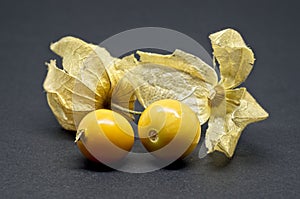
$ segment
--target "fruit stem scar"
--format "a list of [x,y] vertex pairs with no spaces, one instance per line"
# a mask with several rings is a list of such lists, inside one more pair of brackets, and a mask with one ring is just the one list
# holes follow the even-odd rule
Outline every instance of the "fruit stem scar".
[[84,129],[80,129],[77,134],[74,142],[77,143],[80,139],[83,134],[84,134],[85,130]]
[[155,130],[150,130],[148,134],[148,138],[153,142],[156,142],[158,139],[158,132]]

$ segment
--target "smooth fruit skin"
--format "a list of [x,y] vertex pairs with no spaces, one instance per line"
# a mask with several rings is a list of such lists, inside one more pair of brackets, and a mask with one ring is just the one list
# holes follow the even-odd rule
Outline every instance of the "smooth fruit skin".
[[85,157],[91,161],[95,162],[99,162],[86,148],[82,142],[83,141],[79,140],[77,141],[76,142],[76,143],[81,152]]
[[155,156],[161,159],[168,160],[174,160],[185,157],[191,153],[195,148],[199,141],[201,132],[201,128],[200,123],[195,113],[186,105],[176,100],[167,99],[155,102],[145,109],[140,118],[138,124],[138,131],[140,139],[145,148]]
[[105,164],[113,163],[125,157],[131,149],[134,143],[134,133],[132,128],[130,124],[124,117],[117,113],[110,110],[100,109],[95,111],[88,113],[81,121],[78,127],[76,138],[78,147],[84,156],[90,160],[96,162],[101,162]]

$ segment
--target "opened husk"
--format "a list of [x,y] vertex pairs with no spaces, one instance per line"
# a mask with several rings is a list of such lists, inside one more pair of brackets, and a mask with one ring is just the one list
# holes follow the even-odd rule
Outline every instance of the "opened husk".
[[[210,115],[209,97],[213,88],[217,83],[217,76],[212,68],[200,59],[192,55],[176,49],[173,54],[167,55],[137,51],[137,55],[140,57],[138,61],[132,54],[125,60],[131,59],[130,63],[136,65],[131,69],[126,71],[126,75],[121,79],[121,86],[115,89],[115,96],[113,93],[112,101],[116,97],[119,101],[124,102],[129,101],[125,99],[128,96],[119,97],[124,93],[131,93],[136,96],[141,105],[145,108],[156,101],[164,99],[174,99],[182,102],[190,106],[190,107],[197,115],[201,124],[206,122]],[[121,88],[124,92],[120,92]],[[120,66],[119,70],[123,68]]]
[[227,29],[210,35],[212,46],[214,51],[213,53],[215,58],[219,64],[221,79],[219,83],[215,88],[216,94],[212,100],[211,115],[208,124],[208,128],[206,133],[205,144],[208,150],[208,154],[214,151],[219,151],[223,153],[228,157],[232,157],[239,139],[243,130],[248,124],[266,119],[268,117],[268,113],[261,107],[245,88],[234,88],[242,83],[248,76],[253,68],[254,60],[254,55],[251,49],[247,47],[243,39],[237,31],[231,29]]

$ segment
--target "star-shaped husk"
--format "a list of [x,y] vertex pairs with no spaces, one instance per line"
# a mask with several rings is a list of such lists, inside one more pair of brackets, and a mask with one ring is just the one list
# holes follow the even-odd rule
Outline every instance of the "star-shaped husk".
[[238,88],[234,88],[244,82],[252,70],[254,62],[254,55],[251,49],[247,46],[239,33],[232,29],[227,29],[210,35],[213,51],[214,49],[213,55],[219,64],[221,79],[217,86],[215,88],[216,93],[214,97],[211,101],[211,115],[208,124],[205,140],[205,144],[208,150],[208,154],[214,151],[219,151],[223,153],[228,157],[232,157],[241,134],[243,130],[248,124],[266,119],[268,117],[268,113],[262,108],[244,87]]

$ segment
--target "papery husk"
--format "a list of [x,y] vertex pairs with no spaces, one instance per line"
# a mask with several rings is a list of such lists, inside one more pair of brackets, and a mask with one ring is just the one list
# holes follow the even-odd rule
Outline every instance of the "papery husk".
[[76,130],[75,119],[80,120],[86,114],[91,111],[95,110],[95,107],[101,107],[105,103],[105,99],[95,98],[95,93],[78,79],[62,70],[57,67],[55,60],[51,60],[50,63],[47,63],[48,68],[48,72],[45,80],[43,85],[45,90],[47,91],[47,97],[48,103],[51,109],[58,121],[62,127],[68,130]]
[[225,98],[221,99],[214,98],[213,102],[212,111],[208,124],[208,128],[206,133],[206,137],[205,144],[208,149],[208,153],[215,151],[219,151],[223,153],[228,157],[232,157],[242,132],[247,125],[251,123],[257,122],[265,119],[268,117],[268,113],[261,107],[245,88],[239,88],[237,89],[229,90],[225,91]]
[[111,89],[111,85],[107,70],[114,62],[115,58],[111,57],[109,53],[105,49],[95,45],[87,43],[77,38],[67,36],[50,45],[51,50],[63,58],[63,69],[58,68],[53,60],[48,64],[48,73],[43,85],[45,90],[47,93],[48,104],[62,127],[68,130],[76,131],[76,127],[82,118],[84,116],[89,112],[97,109],[109,107]]
[[219,66],[221,77],[221,82],[225,89],[234,88],[244,82],[250,73],[253,67],[254,61],[255,61],[253,52],[245,43],[243,39],[240,34],[236,31],[232,29],[226,29],[210,35],[209,38],[210,38],[213,50],[213,54],[219,64]]
[[213,53],[215,58],[219,64],[221,79],[219,83],[215,88],[216,93],[214,97],[211,101],[211,115],[208,124],[205,140],[205,144],[209,154],[215,151],[219,151],[225,154],[229,158],[233,156],[237,144],[243,130],[248,124],[266,119],[268,117],[268,113],[261,107],[245,88],[234,88],[242,83],[248,76],[253,68],[254,60],[254,55],[251,49],[247,47],[242,37],[237,31],[231,29],[227,29],[210,35],[209,37],[211,41],[214,52]]
[[[124,71],[124,65],[126,69],[124,73],[125,75],[121,81],[123,86],[120,86],[125,92],[134,94],[142,106],[146,108],[151,104],[156,101],[164,99],[173,99],[178,100],[188,105],[197,115],[201,124],[206,122],[210,115],[209,97],[211,94],[211,90],[217,83],[217,75],[212,68],[200,59],[192,55],[176,49],[173,54],[167,55],[137,51],[138,59],[133,55],[128,56],[124,58],[129,65],[134,66],[130,70],[127,64],[120,64],[117,71]],[[130,95],[119,97],[124,92],[119,92],[118,86],[115,91],[116,95],[113,94],[112,99],[114,103],[114,97],[123,102],[127,102]]]

